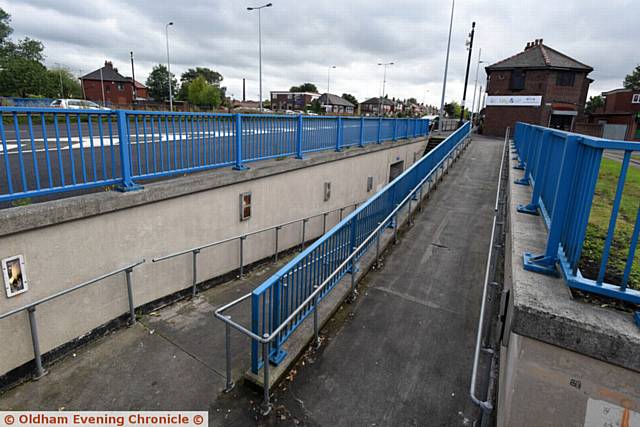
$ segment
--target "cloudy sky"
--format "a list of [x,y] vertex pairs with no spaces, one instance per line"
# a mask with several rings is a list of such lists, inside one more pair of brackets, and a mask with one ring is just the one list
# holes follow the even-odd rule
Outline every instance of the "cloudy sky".
[[[331,73],[331,93],[353,93],[359,100],[380,94],[384,70],[376,63],[392,61],[396,64],[388,69],[386,91],[391,97],[412,97],[436,105],[440,101],[451,0],[272,0],[274,5],[262,12],[263,48],[263,92],[266,99],[269,90],[287,90],[291,85],[309,81],[315,83],[322,92],[326,91],[328,66],[335,65]],[[155,63],[166,62],[164,25],[171,20],[176,24],[170,28],[171,68],[178,75],[190,66],[210,67],[222,73],[229,93],[241,98],[243,77],[247,82],[247,99],[258,99],[258,15],[245,7],[263,4],[244,0],[191,0],[187,1],[153,0],[0,0],[0,6],[11,14],[15,37],[27,36],[41,40],[45,44],[47,65],[63,64],[78,75],[97,69],[108,58],[123,74],[130,75],[129,51],[135,51],[137,80],[144,80]],[[467,54],[465,42],[473,20],[477,22],[468,99],[471,99],[478,52],[482,48],[482,60],[493,63],[522,50],[527,41],[542,37],[546,44],[594,67],[591,95],[620,86],[624,76],[640,63],[640,0],[457,0],[455,8],[447,100],[461,100]],[[485,74],[481,69],[479,85],[484,83]]]

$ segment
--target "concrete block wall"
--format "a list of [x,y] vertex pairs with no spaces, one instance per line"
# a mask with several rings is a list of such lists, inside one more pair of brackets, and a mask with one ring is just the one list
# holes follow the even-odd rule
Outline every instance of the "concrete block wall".
[[[13,298],[0,297],[0,313],[4,313],[143,258],[148,261],[133,271],[134,302],[139,306],[189,287],[191,283],[191,254],[152,264],[152,258],[315,214],[365,200],[388,182],[390,163],[402,160],[406,169],[424,152],[426,140],[422,138],[351,149],[340,153],[317,153],[302,160],[286,159],[252,164],[249,171],[218,170],[147,185],[143,191],[128,193],[101,193],[0,211],[0,258],[24,254],[30,290]],[[44,353],[85,334],[128,311],[124,273],[39,306],[36,311],[41,349]],[[27,312],[22,312],[0,322],[0,376],[33,359]],[[239,264],[239,248],[237,240],[201,251],[198,261],[198,282],[207,280],[237,269]],[[245,242],[245,265],[272,255],[274,248],[274,231],[248,237]],[[280,250],[300,244],[301,227],[300,223],[282,228],[279,237]],[[247,221],[239,220],[239,193],[252,191],[252,217]],[[310,239],[322,234],[322,216],[309,220],[306,237]],[[324,201],[324,182],[331,182],[331,200]],[[339,220],[337,211],[327,218],[327,230]],[[374,189],[367,193],[367,176],[373,176]]]

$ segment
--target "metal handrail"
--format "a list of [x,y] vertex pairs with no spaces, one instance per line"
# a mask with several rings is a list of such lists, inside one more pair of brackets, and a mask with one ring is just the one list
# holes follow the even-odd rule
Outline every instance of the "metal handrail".
[[197,293],[197,256],[203,248],[204,249],[237,240],[240,242],[239,278],[244,277],[244,241],[247,237],[268,231],[275,230],[275,242],[274,261],[277,261],[279,253],[278,246],[278,235],[281,228],[298,222],[302,222],[302,236],[300,245],[304,249],[306,229],[306,224],[310,219],[323,216],[323,227],[322,234],[326,233],[326,221],[327,217],[330,213],[340,211],[340,221],[345,210],[352,207],[356,207],[362,202],[357,202],[342,207],[325,211],[310,216],[289,221],[275,225],[234,236],[188,249],[157,257],[152,259],[153,263],[162,261],[190,253],[192,254],[192,294],[194,297]]
[[135,312],[135,308],[133,299],[131,274],[134,268],[145,262],[144,258],[126,266],[94,278],[25,305],[0,315],[0,320],[9,317],[25,310],[28,312],[31,334],[34,355],[34,359],[36,364],[36,374],[34,379],[38,379],[47,374],[43,368],[36,323],[35,313],[37,306],[44,303],[77,290],[85,287],[122,272],[126,272],[126,280],[128,297],[129,313],[129,324],[132,325],[136,323]]
[[[444,167],[444,162],[450,159],[453,152],[459,149],[461,144],[468,139],[468,134],[443,157],[408,194],[402,201],[398,202],[394,208],[363,241],[360,245],[354,248],[350,255],[337,267],[333,271],[320,285],[316,285],[314,291],[271,333],[265,333],[262,337],[249,330],[242,325],[232,320],[231,316],[222,313],[252,296],[251,292],[219,308],[214,312],[214,316],[226,323],[226,346],[227,358],[226,387],[224,391],[229,392],[235,387],[231,377],[230,350],[230,328],[232,327],[262,344],[264,385],[263,384],[264,398],[263,406],[266,414],[270,411],[269,394],[269,353],[267,349],[268,344],[283,331],[296,316],[312,302],[314,309],[314,335],[318,344],[318,323],[317,314],[318,296],[322,291],[336,276],[339,272],[350,264],[356,257],[375,237],[378,243],[377,252],[379,247],[380,231],[385,228],[390,221],[395,218],[401,209],[414,198],[415,194],[424,186],[439,169]],[[354,282],[352,274],[351,286],[353,291]],[[394,227],[394,240],[396,231],[398,227]],[[411,210],[407,215],[411,216]]]
[[510,135],[510,128],[508,127],[506,128],[505,141],[503,147],[502,155],[499,174],[498,183],[498,187],[496,191],[496,195],[494,211],[498,211],[499,203],[500,190],[501,188],[500,184],[502,180],[503,171],[504,167],[505,154],[509,139]]

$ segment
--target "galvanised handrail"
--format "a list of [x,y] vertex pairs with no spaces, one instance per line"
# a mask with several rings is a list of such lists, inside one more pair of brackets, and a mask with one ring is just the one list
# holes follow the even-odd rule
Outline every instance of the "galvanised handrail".
[[80,110],[49,108],[0,107],[0,139],[3,159],[0,163],[0,202],[102,186],[114,185],[124,191],[140,189],[139,181],[229,166],[239,170],[246,169],[245,163],[289,156],[300,158],[306,153],[324,150],[339,150],[348,147],[428,135],[429,120],[322,116],[165,112],[122,110]]
[[[375,239],[376,243],[376,263],[379,258],[379,245],[381,231],[392,221],[394,225],[394,240],[397,236],[397,215],[404,206],[409,204],[409,221],[411,212],[411,203],[419,192],[422,197],[422,188],[432,177],[454,154],[469,135],[470,127],[468,122],[446,140],[389,184],[356,210],[255,290],[217,309],[214,315],[226,323],[226,351],[227,355],[226,372],[226,391],[230,391],[234,386],[231,375],[230,327],[239,331],[252,338],[252,371],[257,374],[260,366],[264,367],[264,398],[263,407],[266,414],[270,410],[269,397],[269,361],[275,362],[272,357],[274,353],[278,354],[279,349],[269,351],[268,346],[278,340],[292,324],[299,325],[312,310],[314,316],[314,333],[316,345],[319,344],[318,333],[319,329],[317,308],[320,301],[339,281],[348,270],[351,274],[351,291],[355,292],[355,261],[368,249]],[[404,198],[391,205],[391,209],[383,214],[372,230],[342,259],[334,260],[334,266],[326,272],[326,276],[320,277],[316,274],[313,279],[319,284],[313,284],[305,298],[293,309],[283,321],[273,327],[271,331],[255,331],[255,311],[252,307],[252,325],[251,330],[234,321],[224,312],[248,299],[255,301],[255,296],[263,294],[286,274],[293,271],[303,272],[313,270],[317,263],[309,262],[307,258],[318,247],[327,251],[315,260],[336,254],[335,247],[327,247],[326,243],[333,236],[338,235],[345,226],[349,229],[352,222],[369,207],[373,207],[376,200],[384,200],[391,190],[398,195],[399,182],[409,186]],[[262,364],[257,364],[258,344],[262,345]],[[413,178],[412,182],[407,181]]]
[[[537,215],[540,211],[548,228],[547,244],[543,254],[534,254],[527,252],[523,255],[525,269],[552,275],[556,275],[556,263],[560,264],[560,270],[570,287],[640,304],[640,291],[628,288],[628,282],[640,233],[640,207],[637,215],[621,282],[617,284],[605,282],[605,278],[622,197],[632,152],[640,150],[640,143],[604,139],[566,132],[523,123],[516,123],[514,145],[520,162],[515,168],[524,169],[524,176],[515,183],[533,186],[531,203],[518,207],[518,212]],[[594,280],[582,276],[579,266],[602,156],[605,149],[624,151],[620,174],[617,184],[608,230],[604,244],[599,271]]]
[[157,257],[152,258],[153,263],[170,259],[190,253],[192,254],[192,295],[195,296],[197,292],[197,255],[204,249],[235,241],[239,242],[240,255],[239,264],[239,277],[242,278],[244,274],[244,242],[247,237],[269,231],[275,230],[274,255],[274,262],[277,262],[279,253],[279,230],[286,226],[300,222],[302,224],[301,233],[301,241],[299,245],[303,250],[306,240],[306,228],[307,222],[311,219],[322,216],[323,217],[322,230],[322,234],[326,233],[327,217],[330,213],[339,212],[341,221],[345,210],[352,207],[357,207],[360,203],[354,203],[338,208],[324,211],[320,213],[305,217],[292,220],[238,235],[216,241],[203,244],[198,246]]
[[0,320],[9,317],[26,310],[28,314],[36,370],[35,379],[39,379],[47,373],[43,368],[35,314],[37,306],[72,292],[90,285],[125,271],[129,310],[129,325],[133,325],[136,321],[135,312],[135,307],[133,299],[132,276],[133,269],[146,261],[142,259],[135,262],[63,290],[20,307],[11,310],[0,315]]

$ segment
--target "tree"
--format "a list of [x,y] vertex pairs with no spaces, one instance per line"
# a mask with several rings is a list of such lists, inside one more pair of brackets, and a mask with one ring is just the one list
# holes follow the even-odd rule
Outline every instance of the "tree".
[[626,75],[625,80],[624,78],[623,84],[624,88],[629,89],[640,89],[640,65],[638,65],[630,74]]
[[594,113],[599,107],[603,107],[604,105],[604,100],[602,96],[591,96],[587,102],[585,108],[585,112],[588,113]]
[[[169,97],[169,73],[167,68],[164,64],[159,64],[153,68],[146,81],[145,85],[147,86],[149,94],[152,98],[158,101],[167,100]],[[172,72],[170,75],[173,93],[178,93],[179,91],[178,84],[174,74]]]
[[343,93],[342,96],[342,98],[352,103],[354,106],[355,108],[358,104],[358,102],[356,98],[352,95],[347,93]]
[[407,100],[407,103],[412,104],[418,104],[417,100],[415,99],[417,98],[412,97]]
[[457,102],[453,101],[444,105],[444,111],[446,115],[446,116],[454,118],[455,117],[459,117],[461,112],[461,108],[459,104]]
[[181,83],[180,91],[178,93],[178,98],[182,100],[188,100],[189,93],[188,88],[189,84],[198,77],[203,77],[208,84],[218,87],[220,92],[220,96],[224,99],[226,92],[226,88],[220,86],[223,80],[223,76],[219,73],[211,69],[204,67],[198,67],[189,69],[182,74],[180,79]]
[[202,76],[198,76],[188,84],[188,101],[195,105],[216,107],[220,105],[221,101],[221,92],[218,87],[208,83],[206,79]]
[[60,68],[47,70],[48,88],[46,95],[48,97],[75,98],[81,98],[83,94],[81,86],[76,78],[68,69]]
[[293,86],[290,88],[290,92],[309,92],[318,93],[318,90],[316,86],[312,83],[303,83],[302,85],[298,86]]
[[49,81],[46,68],[41,63],[21,58],[15,58],[9,61],[4,61],[0,73],[0,95],[5,96],[16,96],[20,97],[37,96],[42,96],[48,92]]

